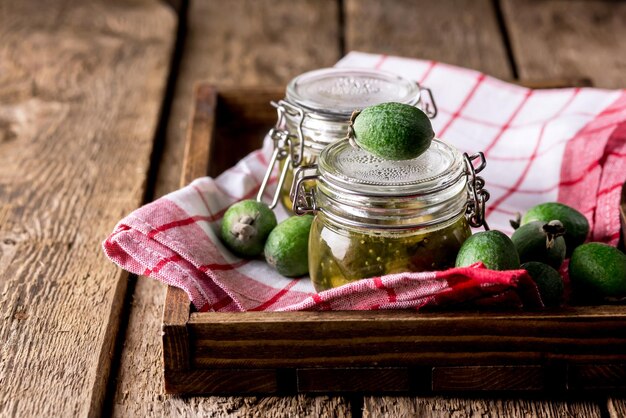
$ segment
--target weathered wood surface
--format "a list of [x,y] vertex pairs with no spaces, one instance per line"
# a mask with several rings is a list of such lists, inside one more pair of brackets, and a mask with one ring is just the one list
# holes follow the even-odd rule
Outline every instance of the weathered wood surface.
[[121,361],[121,365],[116,381],[116,391],[112,406],[112,415],[119,417],[141,417],[145,416],[166,417],[221,417],[226,416],[247,417],[251,416],[276,417],[294,416],[307,417],[329,416],[350,417],[350,405],[342,398],[297,396],[293,397],[180,397],[163,394],[163,372],[161,336],[159,330],[165,297],[163,285],[153,280],[141,277],[137,281]]
[[190,339],[193,343],[190,352],[192,364],[208,368],[248,368],[339,367],[375,365],[385,367],[490,365],[517,364],[541,364],[547,360],[559,360],[590,364],[607,361],[616,364],[597,369],[577,365],[579,386],[588,381],[596,387],[603,381],[608,387],[619,387],[624,378],[624,368],[617,365],[626,361],[624,350],[626,343],[626,310],[621,306],[597,306],[562,309],[557,312],[482,313],[470,312],[415,313],[400,311],[388,311],[293,312],[288,314],[271,312],[217,313],[192,313],[188,325]]
[[128,276],[104,258],[100,244],[121,216],[141,204],[172,49],[176,18],[168,6],[154,1],[118,2],[64,2],[5,1],[0,4],[0,272],[0,416],[76,416],[97,415],[101,412]]
[[[258,85],[262,84],[283,85],[292,77],[307,70],[332,65],[340,56],[339,48],[338,3],[332,0],[311,0],[295,3],[287,0],[269,1],[238,0],[229,2],[226,8],[223,2],[191,1],[188,15],[186,39],[168,126],[163,157],[160,162],[155,194],[162,195],[179,187],[186,132],[189,121],[194,87],[198,81],[206,80],[225,85]],[[122,353],[113,402],[113,416],[263,416],[272,417],[295,416],[351,416],[349,401],[340,397],[221,397],[192,397],[182,398],[163,394],[163,365],[160,333],[161,315],[165,298],[164,285],[141,276],[137,281]]]
[[178,186],[186,133],[192,107],[194,85],[200,80],[225,86],[285,85],[291,78],[305,71],[333,65],[340,57],[339,29],[339,6],[336,0],[307,0],[295,2],[287,0],[270,1],[246,0],[212,1],[194,0],[190,2],[187,20],[187,29],[180,69],[176,82],[176,89],[169,118],[166,139],[157,188],[164,193],[172,190]]
[[626,2],[606,0],[600,1],[572,0],[502,0],[502,7],[520,79],[537,79],[557,77],[591,77],[595,86],[611,88],[626,88],[626,7]]
[[620,398],[610,398],[608,401],[607,407],[610,418],[622,418],[626,416],[626,399]]
[[397,0],[391,1],[369,0],[345,0],[345,37],[346,51],[355,50],[434,60],[473,68],[504,79],[512,79],[512,72],[498,24],[492,0],[453,0],[431,1]]
[[454,417],[517,418],[537,417],[548,418],[574,417],[601,418],[600,408],[592,402],[531,399],[491,399],[436,397],[416,397],[412,398],[402,397],[366,397],[364,401],[363,418],[392,417],[424,417],[441,418]]
[[[117,220],[140,203],[177,20],[164,4],[147,0],[81,3],[77,1],[45,2],[27,0],[0,4],[0,230],[0,415],[98,415],[103,398],[126,285],[125,275],[104,260],[98,245]],[[228,2],[195,0],[191,5],[187,35],[156,192],[158,196],[177,188],[193,86],[201,78],[234,85],[284,84],[290,77],[308,69],[331,65],[339,58],[342,34],[338,0],[297,2],[240,0]],[[408,1],[344,0],[345,48],[427,58],[473,67],[505,79],[512,75],[490,1],[419,2],[418,8]],[[518,72],[525,79],[592,77],[598,86],[625,87],[624,3],[608,1],[502,1]],[[135,288],[125,339],[113,399],[115,416],[326,416],[350,416],[349,404],[342,398],[217,398],[180,398],[162,395],[162,355],[159,328],[165,295],[161,283],[139,278]],[[598,405],[612,417],[626,415],[625,401],[618,398],[597,404],[586,402],[420,398],[405,401],[389,398],[366,398],[364,416],[437,415],[463,416],[482,413],[486,416],[599,416]],[[179,8],[184,0],[172,0]]]

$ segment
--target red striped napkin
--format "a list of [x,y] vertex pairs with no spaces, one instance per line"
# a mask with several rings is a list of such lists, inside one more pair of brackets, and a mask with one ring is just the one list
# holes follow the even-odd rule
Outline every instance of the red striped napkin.
[[[587,88],[532,90],[509,84],[474,71],[435,62],[352,52],[337,64],[341,67],[377,68],[406,76],[432,88],[440,112],[433,124],[438,136],[465,152],[485,151],[488,163],[484,176],[492,196],[487,213],[491,228],[512,232],[508,220],[515,214],[541,202],[557,200],[577,208],[587,216],[592,227],[592,239],[615,245],[619,238],[620,223],[618,210],[621,186],[626,179],[626,92]],[[494,272],[479,265],[441,272],[409,273],[366,279],[316,294],[308,278],[288,279],[279,275],[261,260],[242,260],[229,253],[218,240],[219,221],[227,207],[236,201],[255,196],[266,167],[271,146],[267,140],[263,149],[254,152],[216,179],[202,178],[185,187],[135,211],[122,220],[103,244],[104,250],[111,260],[132,273],[147,275],[185,290],[198,311],[263,311],[418,308],[447,305],[498,306],[541,306],[536,287],[523,271]],[[279,207],[279,220],[287,215]]]

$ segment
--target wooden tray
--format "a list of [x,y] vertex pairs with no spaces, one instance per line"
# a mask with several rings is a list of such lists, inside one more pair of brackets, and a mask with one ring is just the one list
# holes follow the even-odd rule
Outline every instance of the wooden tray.
[[[272,394],[361,392],[366,393],[394,393],[478,391],[546,391],[553,392],[626,389],[626,306],[591,306],[529,312],[456,312],[422,313],[404,311],[259,313],[199,313],[192,310],[184,291],[168,287],[163,322],[164,375],[166,392],[181,394]],[[231,166],[249,152],[259,147],[265,134],[274,123],[276,114],[267,102],[283,98],[284,88],[245,89],[219,89],[202,84],[197,87],[194,112],[186,144],[186,154],[181,185],[206,174],[214,176]]]

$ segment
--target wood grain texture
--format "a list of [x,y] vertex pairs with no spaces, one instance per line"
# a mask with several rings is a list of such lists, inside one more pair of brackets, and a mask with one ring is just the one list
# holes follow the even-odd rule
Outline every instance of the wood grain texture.
[[476,69],[497,77],[508,79],[512,78],[512,72],[498,25],[492,0],[453,0],[431,1],[397,0],[391,1],[369,0],[345,0],[345,42],[347,51],[355,50],[434,60]]
[[153,1],[101,1],[85,2],[71,0],[55,2],[20,1],[0,3],[0,186],[1,215],[0,236],[0,416],[77,416],[98,415],[102,407],[128,276],[105,258],[100,244],[121,217],[141,204],[158,118],[167,77],[176,18],[166,5]]
[[363,418],[394,417],[421,417],[444,418],[452,417],[517,418],[537,417],[548,418],[576,417],[595,418],[601,418],[601,412],[599,406],[593,402],[579,401],[565,401],[538,399],[491,399],[440,397],[366,397],[364,401]]
[[164,358],[164,369],[170,371],[187,370],[189,367],[189,339],[187,326],[187,322],[189,317],[190,303],[189,299],[186,293],[181,289],[168,286],[166,296],[172,303],[165,304],[163,311],[162,337],[164,352],[168,354]]
[[297,375],[297,388],[299,392],[323,393],[354,392],[378,393],[382,390],[389,392],[408,392],[411,388],[411,381],[409,369],[403,368],[332,368],[327,369],[321,368],[312,368],[310,369],[300,369],[296,371]]
[[432,371],[432,389],[437,392],[446,391],[454,391],[458,392],[467,391],[538,391],[546,388],[545,369],[539,366],[471,366],[469,367],[434,367]]
[[161,337],[159,329],[165,298],[165,293],[162,284],[149,278],[142,277],[137,280],[120,367],[116,381],[116,389],[112,414],[116,417],[170,416],[181,417],[241,417],[260,416],[273,418],[289,416],[312,417],[327,416],[350,417],[350,405],[344,398],[319,396],[267,397],[228,397],[220,396],[202,397],[165,395],[163,388],[163,370]]
[[188,325],[192,348],[190,352],[192,364],[210,368],[234,368],[384,366],[474,365],[540,364],[546,361],[561,360],[582,363],[604,362],[621,363],[626,359],[626,311],[624,306],[603,306],[568,308],[542,312],[443,312],[377,311],[302,312],[282,313],[269,312],[217,313],[192,313]]
[[622,398],[609,398],[607,404],[608,413],[611,418],[622,418],[626,416],[626,399]]
[[590,77],[596,87],[623,88],[626,84],[626,3],[617,1],[553,0],[502,0],[502,7],[512,46],[520,79],[534,79],[558,77]]
[[200,84],[196,86],[194,98],[194,105],[190,120],[190,128],[187,133],[187,137],[185,145],[183,166],[180,181],[180,186],[183,187],[198,177],[208,174],[208,165],[211,158],[214,142],[212,137],[214,133],[217,101],[217,89],[211,85],[205,84]]
[[238,395],[245,394],[274,394],[279,391],[277,375],[277,370],[267,369],[251,369],[239,370],[209,369],[187,370],[183,372],[165,369],[165,389],[167,393],[184,395],[205,394],[219,395],[224,394]]
[[[192,1],[190,5],[186,41],[167,130],[167,135],[156,186],[156,195],[159,196],[178,188],[180,183],[186,132],[192,108],[193,87],[201,79],[224,85],[252,85],[269,83],[283,86],[292,77],[307,70],[332,65],[339,57],[338,7],[334,0],[278,1],[235,0],[227,3],[214,1]],[[223,416],[306,417],[328,416],[347,417],[351,416],[349,402],[344,398],[298,396],[294,397],[187,397],[183,398],[163,394],[162,358],[163,354],[159,330],[165,298],[164,285],[141,276],[137,281],[114,395],[113,416],[196,416],[219,417]]]
[[302,0],[295,2],[288,0],[230,0],[226,3],[221,1],[192,0],[189,7],[186,38],[168,124],[166,141],[160,166],[158,194],[163,194],[177,188],[183,157],[185,138],[192,108],[194,87],[201,80],[221,86],[255,86],[267,84],[284,86],[291,78],[303,72],[317,68],[331,66],[340,58],[339,41],[339,9],[337,0]]
[[591,364],[570,365],[568,372],[568,379],[567,383],[569,388],[576,390],[576,389],[586,391],[593,390],[597,391],[610,390],[616,391],[617,390],[622,391],[626,390],[626,363],[618,364]]

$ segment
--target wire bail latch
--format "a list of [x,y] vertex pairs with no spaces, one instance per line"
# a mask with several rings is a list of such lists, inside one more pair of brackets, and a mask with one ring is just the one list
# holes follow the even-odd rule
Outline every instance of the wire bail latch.
[[[467,183],[469,195],[466,216],[471,227],[484,227],[485,230],[489,230],[485,217],[486,202],[489,200],[490,195],[488,191],[484,189],[485,183],[484,179],[476,175],[485,169],[486,165],[486,160],[483,152],[479,152],[470,156],[464,152],[463,157],[465,161],[467,169]],[[478,167],[473,164],[477,159],[479,162]]]
[[425,114],[431,119],[435,118],[438,112],[438,111],[432,92],[430,88],[422,87],[420,85],[420,100],[423,104],[421,106]]
[[[285,100],[281,100],[270,104],[277,109],[277,121],[274,127],[270,130],[269,135],[273,142],[274,150],[256,198],[257,201],[262,202],[264,194],[269,182],[269,180],[276,164],[285,160],[283,167],[279,176],[278,182],[269,207],[273,209],[277,204],[280,196],[281,190],[290,167],[296,168],[302,163],[304,148],[304,137],[302,127],[305,115],[304,111],[300,108],[291,104]],[[286,115],[296,118],[296,135],[291,134],[286,128]]]
[[294,181],[290,193],[290,197],[293,203],[292,209],[295,214],[300,215],[308,213],[313,213],[317,211],[316,196],[316,188],[312,187],[308,189],[306,187],[306,182],[314,181],[318,179],[317,164],[312,164],[310,165],[303,165],[297,168],[294,172]]

